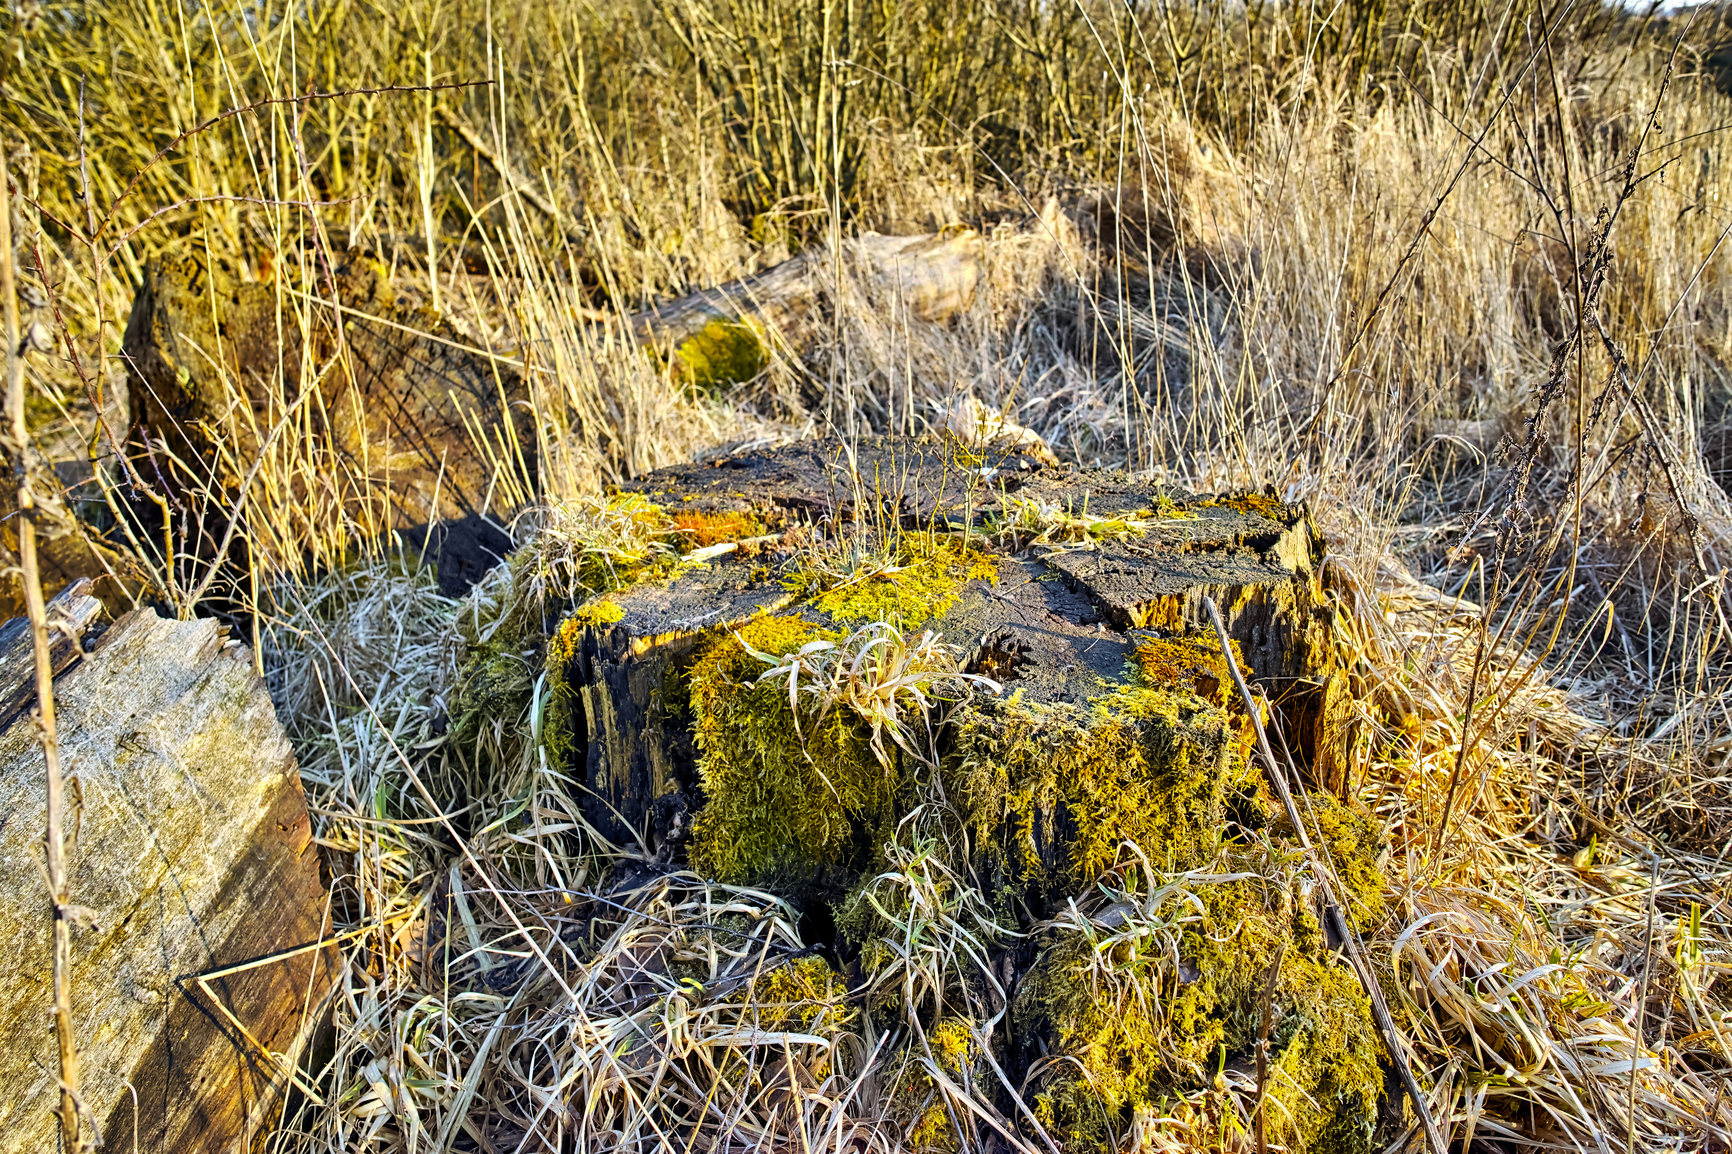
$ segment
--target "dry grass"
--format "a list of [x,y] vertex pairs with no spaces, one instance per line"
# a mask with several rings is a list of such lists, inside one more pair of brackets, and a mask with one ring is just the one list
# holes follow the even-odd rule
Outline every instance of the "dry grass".
[[[1732,797],[1723,572],[1732,532],[1716,432],[1732,425],[1731,158],[1723,131],[1732,109],[1702,64],[1724,25],[1516,6],[1489,22],[1455,3],[1338,6],[1331,20],[1203,5],[876,9],[752,0],[698,6],[410,3],[196,8],[124,0],[97,8],[17,10],[10,19],[3,125],[40,168],[41,219],[27,219],[32,386],[61,416],[42,426],[98,465],[81,496],[117,508],[150,484],[121,467],[125,435],[90,423],[120,389],[119,330],[146,254],[169,242],[237,252],[302,286],[350,240],[387,252],[402,282],[476,341],[526,366],[539,433],[540,483],[500,502],[537,505],[517,568],[452,601],[415,565],[371,556],[376,500],[285,408],[260,415],[259,458],[208,463],[208,472],[250,479],[239,507],[263,585],[223,591],[206,563],[126,541],[147,592],[182,608],[222,591],[259,609],[260,640],[353,938],[322,1095],[275,1140],[277,1150],[896,1150],[934,1102],[974,1144],[1048,1149],[1009,1082],[957,1083],[934,1058],[916,1010],[970,991],[997,927],[957,867],[934,803],[899,833],[873,895],[904,926],[900,960],[862,1000],[797,980],[809,951],[795,911],[775,897],[642,868],[582,821],[580,791],[538,743],[547,687],[533,676],[485,733],[441,731],[459,667],[508,612],[596,586],[596,569],[644,562],[653,536],[595,499],[602,483],[705,451],[836,429],[929,430],[970,397],[1042,434],[1065,459],[1134,468],[1201,491],[1268,483],[1315,506],[1330,531],[1366,717],[1351,784],[1389,827],[1392,916],[1369,940],[1440,1116],[1480,1150],[1724,1150],[1732,1145]],[[728,279],[863,227],[912,232],[962,220],[986,232],[987,273],[972,309],[944,328],[899,313],[834,261],[818,345],[726,398],[692,394],[605,319],[669,292]],[[1245,1112],[1244,1086],[1206,1086],[1134,1128],[1145,1150],[1235,1147],[1214,1122]],[[1061,541],[1102,531],[1080,511],[1032,511],[1028,529]],[[877,668],[861,683],[896,706],[902,680]],[[311,326],[313,299],[285,297],[285,323]],[[1590,294],[1601,233],[1609,233],[1604,289]],[[156,151],[219,113],[262,104]],[[474,80],[486,88],[380,92]]]

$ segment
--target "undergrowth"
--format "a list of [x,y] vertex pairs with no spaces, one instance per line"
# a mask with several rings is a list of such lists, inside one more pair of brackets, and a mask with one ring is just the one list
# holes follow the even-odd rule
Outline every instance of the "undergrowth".
[[[297,755],[332,884],[344,975],[320,1089],[269,1141],[275,1150],[1050,1149],[1071,1144],[1251,1151],[1259,1099],[1270,1146],[1364,1149],[1373,1078],[1361,1004],[1295,894],[1289,835],[1264,795],[1221,663],[1180,638],[1151,642],[1099,707],[1048,710],[947,682],[960,758],[933,774],[941,733],[880,658],[987,563],[947,536],[829,543],[807,595],[839,628],[782,617],[715,640],[693,677],[714,814],[698,835],[699,872],[636,861],[595,834],[556,734],[572,730],[558,621],[612,627],[609,594],[760,529],[602,497],[605,482],[821,431],[932,431],[977,408],[1041,437],[1066,464],[1127,468],[1189,493],[1255,488],[1232,507],[1262,517],[1303,499],[1327,528],[1357,743],[1337,801],[1304,796],[1433,1106],[1461,1148],[1722,1151],[1732,1139],[1726,840],[1732,833],[1724,592],[1732,325],[1722,13],[1521,4],[1488,15],[1453,0],[1288,9],[1079,4],[1007,9],[724,2],[673,12],[653,3],[174,6],[127,1],[6,12],[5,161],[14,181],[29,426],[83,518],[55,548],[112,576],[115,604],[220,609],[253,638]],[[164,447],[129,435],[122,320],[152,254],[213,253],[290,334],[335,329],[324,281],[350,245],[382,257],[403,299],[525,376],[543,532],[461,598],[373,531],[388,503],[352,455],[316,436],[284,380],[217,382],[242,428],[171,490]],[[627,314],[665,296],[759,272],[806,248],[817,280],[812,343],[801,350],[726,342],[678,366],[639,350]],[[836,242],[860,231],[919,232],[975,227],[984,257],[970,306],[938,326],[842,266]],[[1058,549],[1121,542],[1183,510],[1103,517],[1078,507],[1018,507],[1003,532]],[[836,902],[843,958],[818,955],[808,908],[740,881],[797,878]],[[1002,1065],[1024,1009],[1072,1056],[1028,1055],[1026,1084]],[[1261,1100],[1249,1066],[1268,996],[1273,1083]],[[1015,990],[1001,976],[1013,952],[1042,976]],[[243,552],[256,586],[218,564]]]

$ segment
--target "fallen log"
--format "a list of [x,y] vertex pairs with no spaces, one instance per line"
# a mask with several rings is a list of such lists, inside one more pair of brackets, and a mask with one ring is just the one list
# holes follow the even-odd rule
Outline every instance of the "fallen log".
[[641,343],[665,350],[693,383],[706,388],[724,387],[754,377],[767,366],[774,348],[798,351],[809,343],[819,318],[817,304],[841,274],[858,276],[879,307],[930,322],[945,322],[970,306],[981,275],[982,239],[974,230],[959,228],[912,236],[864,235],[843,243],[840,255],[821,250],[796,256],[759,273],[686,295],[632,316],[629,327]]
[[[1337,962],[1312,892],[1297,870],[1300,840],[1251,755],[1254,726],[1234,687],[1234,666],[1248,674],[1305,771],[1307,835],[1334,863],[1352,926],[1362,931],[1382,910],[1376,821],[1339,800],[1348,666],[1336,643],[1322,539],[1306,511],[1267,494],[1191,494],[1118,473],[1047,466],[1019,447],[893,438],[814,442],[663,470],[620,488],[612,510],[661,529],[673,551],[607,573],[548,638],[494,638],[501,653],[545,646],[549,758],[588,790],[587,819],[613,842],[723,882],[773,891],[801,907],[843,986],[869,1000],[901,990],[912,924],[946,925],[931,902],[989,911],[993,920],[935,1001],[886,1006],[887,1021],[918,1013],[922,1035],[955,1039],[948,1076],[979,1086],[1023,1086],[1038,1127],[1068,1150],[1114,1149],[1138,1112],[1197,1089],[1223,1063],[1249,1070],[1259,1019],[1280,1024],[1268,1053],[1271,1142],[1292,1150],[1360,1148],[1371,1140],[1384,1081],[1371,1007],[1355,974]],[[887,1090],[887,1110],[957,1140],[945,1117],[925,1115],[935,1090],[921,1079]],[[898,880],[915,867],[937,889],[916,908]],[[1206,598],[1222,607],[1228,650],[1212,634]],[[1025,1121],[1007,1098],[1001,1116]]]
[[[72,985],[83,1081],[79,1094],[107,1149],[191,1153],[244,1150],[278,1119],[320,1028],[334,977],[335,953],[319,945],[327,926],[325,890],[294,759],[248,651],[211,620],[171,621],[139,609],[100,629],[98,605],[82,582],[51,602],[50,622],[57,635],[55,688],[62,759],[69,777],[71,892],[86,928],[74,932]],[[0,964],[0,1153],[52,1150],[56,1144],[56,1057],[50,984],[50,915],[40,861],[45,798],[43,760],[31,720],[15,715],[0,735],[0,924],[12,927]],[[19,686],[31,673],[29,638],[0,627],[0,699],[16,714]]]

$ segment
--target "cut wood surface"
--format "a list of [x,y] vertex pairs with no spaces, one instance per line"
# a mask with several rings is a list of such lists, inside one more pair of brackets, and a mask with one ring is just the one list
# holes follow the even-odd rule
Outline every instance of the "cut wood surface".
[[[253,1135],[277,1121],[293,1065],[317,1032],[333,978],[331,950],[316,948],[249,967],[238,965],[320,940],[325,927],[325,892],[294,758],[246,647],[228,639],[214,620],[170,621],[147,609],[129,613],[98,634],[91,627],[97,607],[80,586],[51,604],[50,621],[59,623],[56,693],[62,760],[73,785],[68,789],[72,899],[89,924],[74,933],[72,983],[83,1075],[82,1095],[108,1150],[195,1153],[246,1150]],[[41,866],[44,795],[43,757],[28,715],[0,732],[0,925],[8,927],[8,947],[0,957],[0,1153],[54,1150],[55,1053],[50,990],[50,913]],[[17,652],[0,629],[0,671],[9,702],[30,670],[29,638]]]

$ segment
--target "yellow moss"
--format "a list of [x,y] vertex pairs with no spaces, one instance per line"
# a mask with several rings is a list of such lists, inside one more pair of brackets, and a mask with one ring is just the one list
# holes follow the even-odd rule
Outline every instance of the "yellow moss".
[[[1275,806],[1248,753],[1242,722],[1191,690],[1189,661],[1203,654],[1166,644],[1147,656],[1153,675],[1177,686],[1116,688],[1086,706],[975,701],[957,719],[958,762],[949,791],[969,828],[984,882],[1037,917],[1105,881],[1140,888],[1141,860],[1124,847],[1135,842],[1159,874],[1258,874],[1251,880],[1191,883],[1195,897],[1171,931],[1178,950],[1123,945],[1103,957],[1080,931],[1049,930],[1040,941],[1039,960],[1020,988],[1015,1020],[1022,1052],[1060,1055],[1034,1093],[1036,1111],[1069,1151],[1111,1150],[1138,1108],[1158,1108],[1163,1099],[1208,1084],[1222,1060],[1247,1061],[1257,1038],[1262,989],[1277,949],[1287,946],[1276,996],[1270,1139],[1293,1151],[1364,1151],[1382,1084],[1368,1004],[1352,973],[1331,959],[1314,915],[1292,878],[1272,877],[1262,838],[1282,831],[1270,823]],[[1363,817],[1314,797],[1317,842],[1328,845],[1353,895],[1357,921],[1381,905],[1382,881],[1375,864],[1377,832]]]
[[713,389],[748,381],[763,371],[769,365],[769,347],[765,334],[749,320],[728,320],[717,318],[711,320],[697,333],[674,348],[675,363],[684,378],[699,388]]
[[541,732],[543,744],[551,763],[557,766],[567,766],[575,754],[578,719],[575,693],[567,678],[567,670],[576,653],[578,642],[586,628],[599,623],[585,620],[581,610],[565,620],[549,639],[545,656],[546,687],[547,697]]
[[[1019,992],[1017,1018],[1029,1037],[1037,1036],[1075,1063],[1057,1066],[1034,1095],[1035,1111],[1069,1151],[1110,1150],[1136,1108],[1208,1083],[1223,1062],[1254,1063],[1264,989],[1276,954],[1285,945],[1272,1003],[1267,1121],[1271,1148],[1339,1154],[1363,1154],[1370,1146],[1382,1076],[1368,999],[1353,973],[1324,946],[1313,914],[1281,890],[1258,880],[1199,884],[1179,941],[1178,964],[1161,950],[1120,958],[1099,958],[1082,934],[1050,935],[1045,953]],[[1249,857],[1230,855],[1220,868],[1252,867]]]
[[[1384,878],[1377,862],[1385,837],[1375,818],[1365,811],[1343,804],[1326,791],[1313,791],[1306,794],[1299,807],[1314,847],[1333,863],[1344,890],[1342,900],[1356,929],[1363,933],[1372,929],[1385,912]],[[1291,826],[1283,819],[1276,825],[1276,832],[1291,836]]]
[[1119,860],[1123,842],[1134,841],[1155,858],[1156,867],[1184,869],[1199,863],[1219,836],[1233,806],[1252,808],[1259,824],[1268,804],[1259,796],[1260,778],[1247,763],[1238,726],[1227,712],[1186,691],[1127,688],[1115,690],[1087,706],[976,699],[955,718],[957,758],[952,796],[958,798],[978,851],[996,874],[995,886],[1043,899],[1082,892]]
[[764,535],[765,527],[761,519],[751,513],[739,511],[708,513],[692,511],[682,511],[672,514],[672,521],[682,549],[689,550]]
[[1289,506],[1276,497],[1262,493],[1246,493],[1207,501],[1204,507],[1223,507],[1242,513],[1262,516],[1278,523],[1286,523],[1291,517]]
[[[1238,702],[1238,694],[1226,660],[1215,637],[1148,638],[1137,646],[1134,656],[1140,681],[1150,688],[1185,688],[1216,704],[1231,707]],[[1248,675],[1241,647],[1237,641],[1232,641],[1234,659],[1242,674]]]
[[688,674],[699,774],[707,802],[694,823],[691,862],[699,870],[726,882],[781,886],[785,889],[832,888],[845,882],[850,863],[859,859],[892,816],[898,782],[874,758],[866,725],[847,708],[832,709],[826,717],[793,716],[786,679],[759,682],[765,667],[739,643],[771,655],[789,654],[811,640],[834,640],[839,635],[792,616],[762,616],[709,642],[699,653]]
[[840,625],[880,621],[888,622],[903,630],[915,629],[948,611],[959,595],[963,584],[970,579],[997,580],[997,563],[995,557],[945,538],[934,540],[924,534],[910,533],[899,540],[894,566],[885,572],[833,586],[825,575],[814,572],[799,572],[785,582],[794,592],[811,597],[811,604]]
[[757,1026],[762,1029],[780,1031],[808,1031],[819,1028],[829,1030],[848,1025],[858,1013],[847,1002],[846,984],[825,959],[816,955],[807,955],[757,973],[744,988],[728,1000],[752,1006]]
[[964,1085],[982,1075],[980,1049],[971,1023],[966,1018],[946,1017],[925,1031],[924,1047],[918,1038],[910,1040],[901,1054],[891,1058],[886,1065],[903,1072],[890,1088],[887,1105],[888,1112],[906,1127],[905,1148],[926,1154],[952,1154],[964,1146],[938,1083],[922,1060],[928,1056],[953,1085]]
[[604,596],[590,601],[578,607],[561,626],[562,633],[570,627],[593,627],[616,623],[624,618],[625,610],[620,604]]

